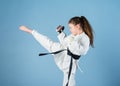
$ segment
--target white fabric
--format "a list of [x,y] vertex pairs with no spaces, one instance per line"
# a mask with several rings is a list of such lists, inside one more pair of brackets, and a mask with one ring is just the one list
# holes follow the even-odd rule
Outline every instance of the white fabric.
[[[47,37],[41,34],[34,30],[33,29],[32,34],[37,41],[45,48],[50,52],[52,52],[60,50],[69,48],[69,49],[73,54],[80,55],[85,55],[87,52],[89,48],[89,39],[87,35],[83,32],[82,34],[75,36],[72,35],[66,36],[63,32],[58,35],[58,40],[59,38],[60,43],[54,42]],[[54,57],[55,62],[59,68],[60,70],[64,72],[64,77],[63,86],[65,86],[67,78],[66,80],[66,77],[69,70],[70,59],[71,57],[67,55],[67,51],[64,51],[58,54],[55,54]],[[75,84],[74,75],[76,71],[78,64],[77,66],[78,61],[73,59],[72,73],[73,75],[71,77],[70,83],[73,83],[73,85],[68,85],[71,86],[75,86]]]
[[[75,74],[72,73],[69,80],[68,86],[76,86],[75,81]],[[68,73],[64,73],[63,86],[66,86],[66,84],[68,81]]]

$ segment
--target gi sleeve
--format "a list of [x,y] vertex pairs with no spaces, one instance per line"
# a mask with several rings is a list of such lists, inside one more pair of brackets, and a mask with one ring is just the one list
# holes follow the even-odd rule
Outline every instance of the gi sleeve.
[[80,39],[73,39],[75,40],[68,44],[69,51],[70,50],[73,54],[80,55],[85,55],[87,52],[89,48],[89,42],[90,44],[89,39],[87,36],[85,36]]
[[63,32],[61,32],[58,36],[58,38],[61,44],[63,43],[65,38],[66,38],[66,34]]

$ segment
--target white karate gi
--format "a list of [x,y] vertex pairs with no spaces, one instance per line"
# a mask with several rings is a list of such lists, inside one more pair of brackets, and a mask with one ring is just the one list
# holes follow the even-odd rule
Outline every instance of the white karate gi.
[[[41,34],[34,30],[33,29],[32,34],[37,41],[46,49],[50,52],[54,52],[60,50],[69,48],[69,49],[73,54],[80,55],[85,55],[87,52],[88,51],[90,42],[88,36],[83,32],[82,34],[74,36],[72,35],[66,36],[63,32],[58,35],[58,40],[59,38],[60,43],[54,42],[52,40],[45,36]],[[64,75],[63,86],[65,86],[68,80],[68,74],[69,70],[70,62],[71,57],[68,54],[67,56],[67,51],[62,51],[64,52],[61,52],[57,54],[53,55],[54,57],[55,62],[58,67],[62,72],[63,70]],[[75,73],[78,65],[76,64],[78,64],[78,60],[74,60],[73,58],[73,62],[71,75],[69,81],[69,85],[67,86],[75,86]]]

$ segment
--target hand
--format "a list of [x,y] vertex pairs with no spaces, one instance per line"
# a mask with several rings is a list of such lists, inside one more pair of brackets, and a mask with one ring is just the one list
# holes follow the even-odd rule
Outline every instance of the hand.
[[56,30],[56,31],[60,33],[64,30],[64,26],[59,25]]
[[20,26],[19,29],[26,32],[31,33],[32,33],[32,30],[30,29],[25,26]]

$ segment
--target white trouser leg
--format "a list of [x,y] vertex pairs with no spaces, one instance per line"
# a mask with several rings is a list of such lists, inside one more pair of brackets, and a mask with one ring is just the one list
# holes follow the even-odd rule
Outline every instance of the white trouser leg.
[[52,40],[45,36],[41,34],[36,31],[33,31],[32,34],[37,41],[46,49],[50,52],[53,52],[61,49],[62,47],[60,43],[53,42]]
[[[72,73],[70,76],[69,82],[68,86],[75,86],[75,74]],[[63,86],[67,86],[66,85],[68,81],[68,73],[64,73]]]
[[[36,31],[33,31],[32,34],[37,41],[46,49],[50,52],[54,52],[60,50],[64,49],[63,48],[63,47],[60,43],[54,42],[52,40],[45,36],[41,34]],[[55,62],[60,69],[62,69],[62,63],[65,56],[65,54],[66,53],[62,52],[61,53],[54,55],[54,58]]]

